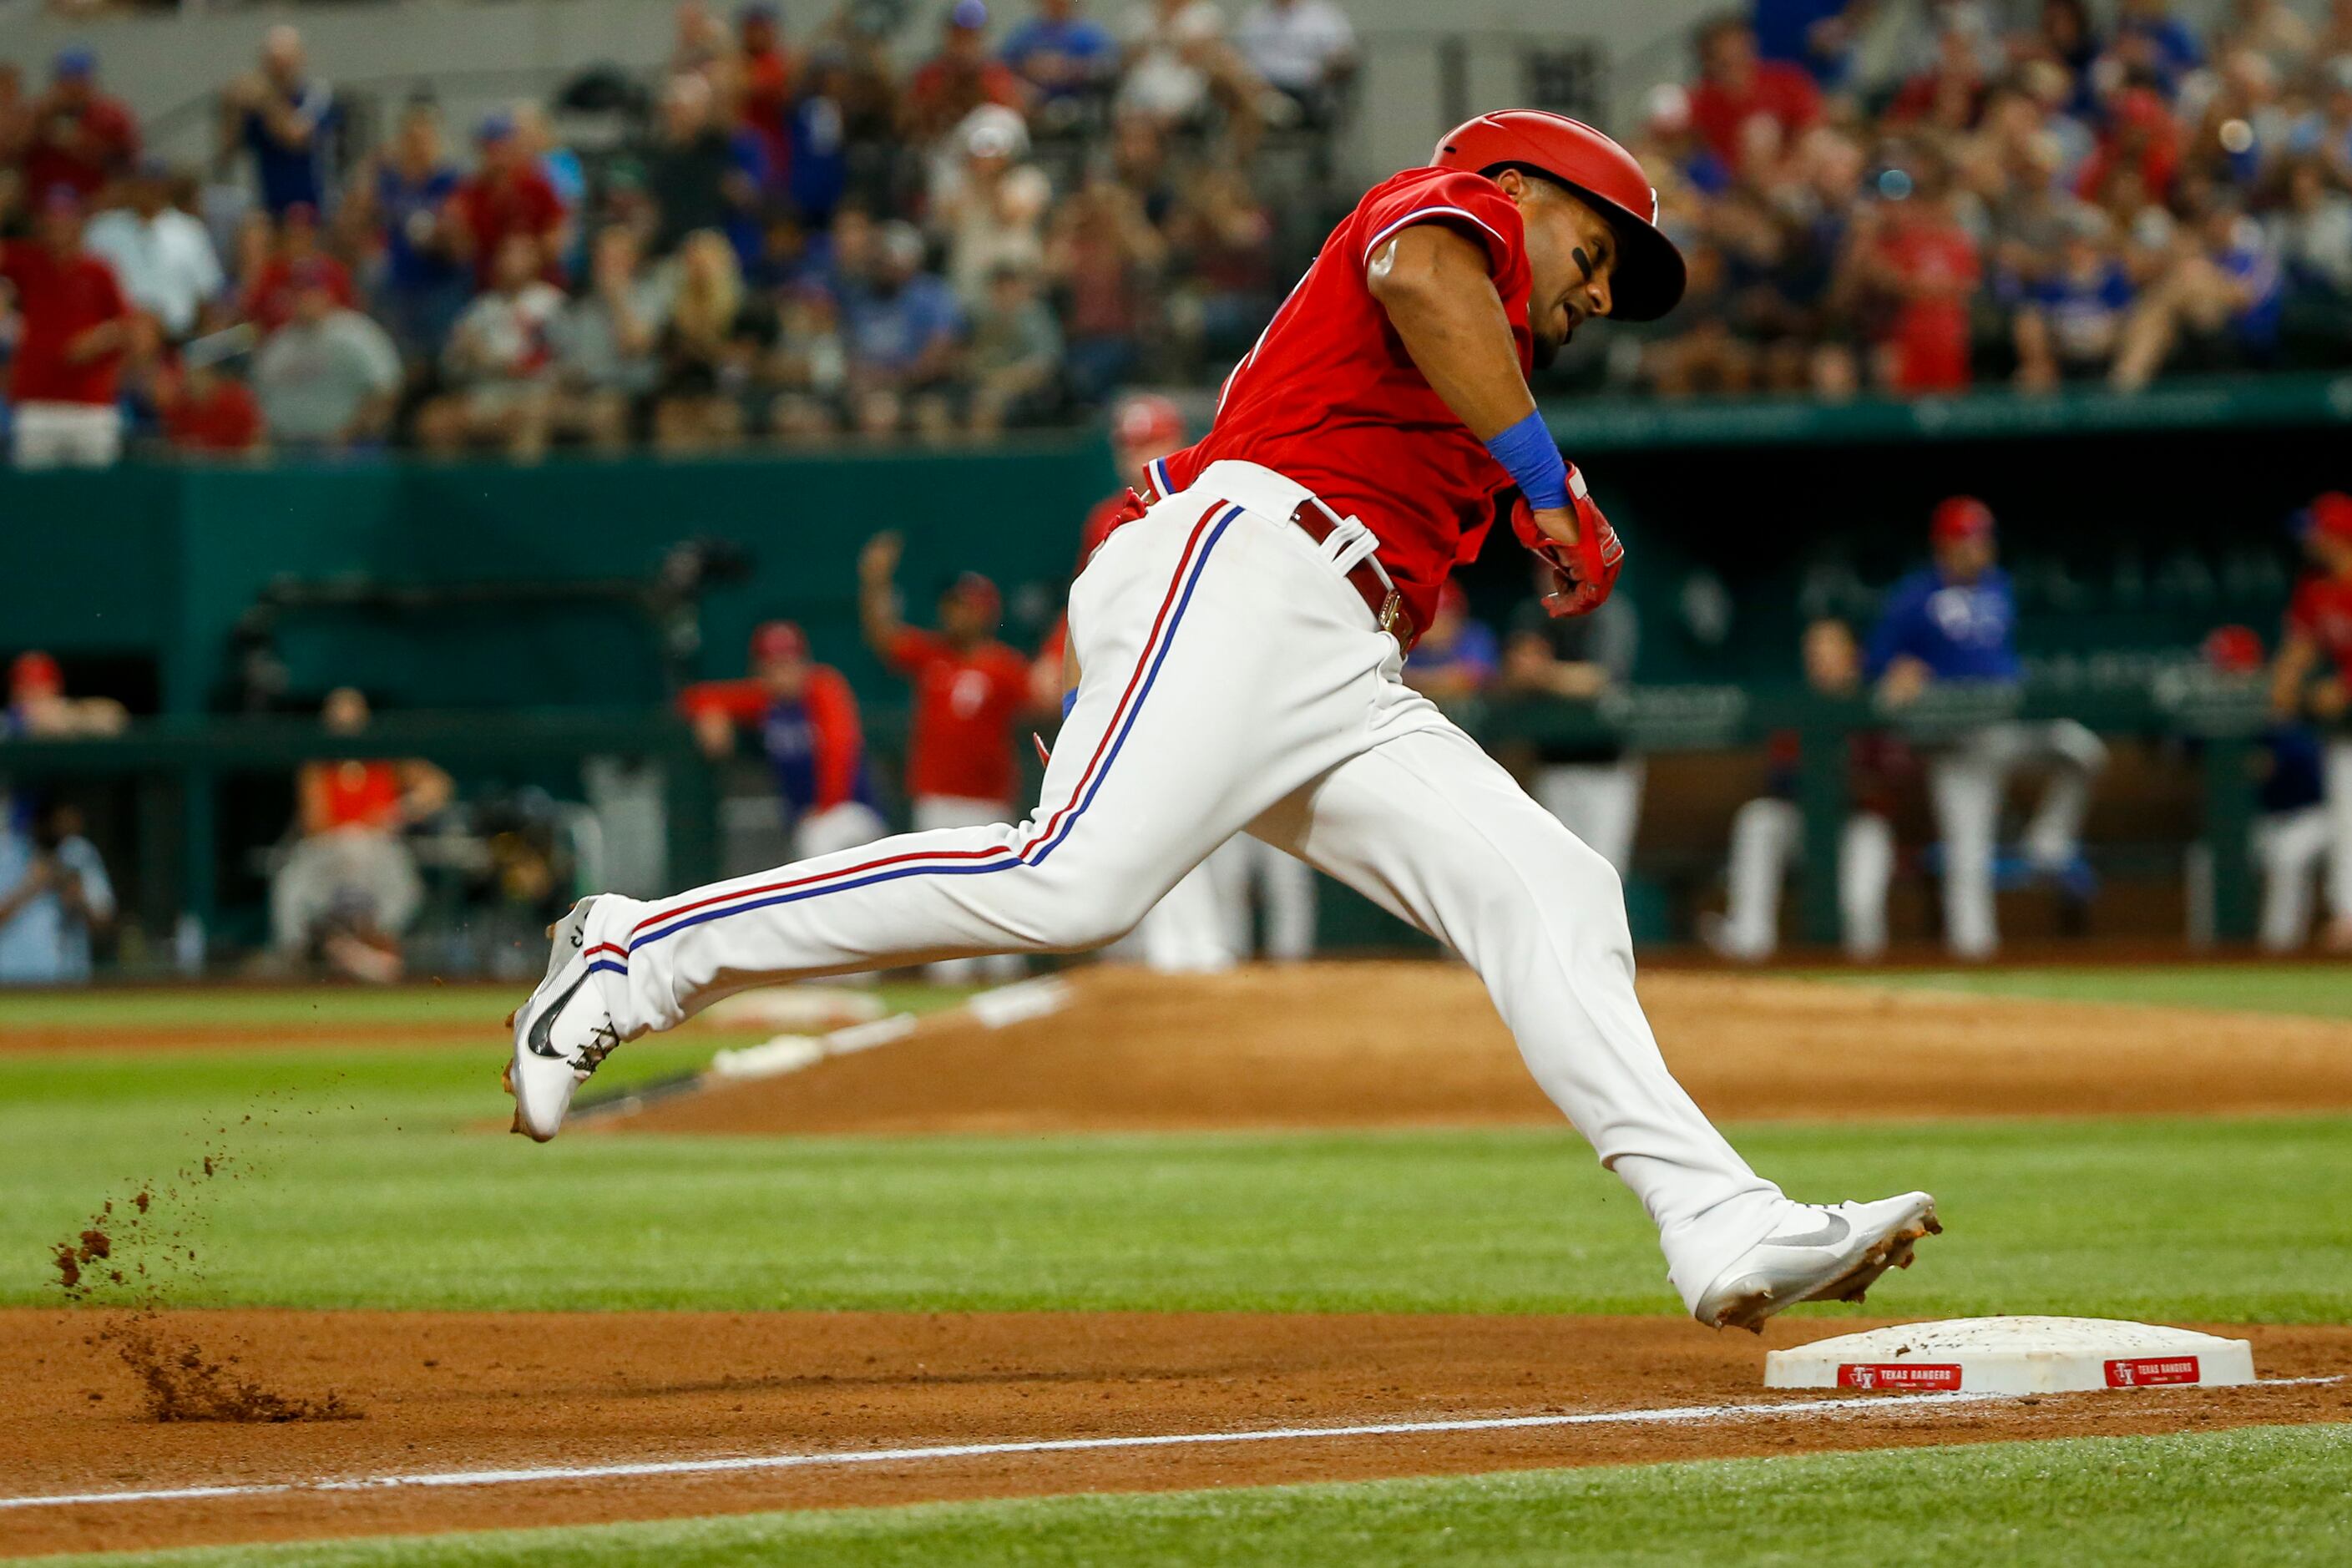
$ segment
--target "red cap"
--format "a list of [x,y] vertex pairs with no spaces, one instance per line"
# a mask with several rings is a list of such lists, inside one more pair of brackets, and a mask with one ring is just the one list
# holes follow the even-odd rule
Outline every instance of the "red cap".
[[1621,254],[1611,282],[1612,318],[1637,321],[1658,319],[1672,310],[1684,294],[1687,269],[1678,250],[1657,227],[1657,194],[1635,158],[1616,142],[1592,127],[1564,115],[1536,110],[1511,110],[1480,116],[1456,128],[1438,143],[1430,164],[1480,174],[1502,165],[1526,165],[1567,186],[1602,214],[1616,235]]
[[2203,657],[2214,668],[2224,674],[2243,675],[2258,670],[2263,663],[2263,648],[2261,637],[2250,627],[2241,625],[2224,625],[2209,633],[2202,645]]
[[56,659],[47,652],[37,649],[21,652],[11,663],[9,674],[9,692],[13,700],[37,696],[54,697],[63,693],[62,672]]
[[2352,496],[2341,491],[2331,491],[2316,496],[2309,508],[2313,533],[2352,543]]
[[1931,521],[1931,540],[1937,544],[1970,538],[1990,536],[1994,528],[1994,518],[1990,507],[1973,497],[1953,496],[1939,503],[1934,510]]
[[794,623],[783,620],[771,620],[761,624],[753,631],[751,641],[751,658],[753,665],[802,660],[808,656],[808,643],[804,632]]
[[1183,416],[1174,403],[1162,395],[1144,394],[1127,397],[1117,406],[1112,418],[1113,440],[1123,448],[1159,457],[1180,447],[1186,435]]

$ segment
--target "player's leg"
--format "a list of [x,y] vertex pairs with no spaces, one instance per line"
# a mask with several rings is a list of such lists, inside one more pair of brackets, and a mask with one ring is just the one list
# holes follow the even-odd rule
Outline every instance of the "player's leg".
[[2108,753],[2105,744],[2078,721],[2061,720],[2036,728],[2022,738],[2023,748],[2049,771],[2037,808],[2021,839],[2030,863],[2038,869],[2051,872],[2066,870],[2080,856],[2081,834],[2094,781],[2104,770]]
[[1252,830],[1297,850],[1306,859],[1457,950],[1480,975],[1538,1083],[1639,1198],[1659,1227],[1675,1286],[1693,1306],[1727,1262],[1770,1233],[1790,1210],[1777,1186],[1756,1174],[1706,1120],[1666,1068],[1634,994],[1633,956],[1619,879],[1604,859],[1540,807],[1465,735],[1449,727],[1402,734],[1346,763],[1262,816]]
[[2001,760],[1983,736],[1970,736],[1929,761],[1929,794],[1943,848],[1943,903],[1948,947],[1958,956],[1971,960],[1990,957],[1997,946],[1992,870],[1995,837],[2005,771]]
[[1839,893],[1843,948],[1850,957],[1868,963],[1884,955],[1887,942],[1886,907],[1895,863],[1895,836],[1891,821],[1875,812],[1856,812],[1848,817],[1842,833],[1839,864]]
[[1727,957],[1753,961],[1769,957],[1777,946],[1777,929],[1785,868],[1801,841],[1801,815],[1795,803],[1763,795],[1742,804],[1732,819],[1727,878],[1727,890],[1726,912],[1717,945]]
[[2352,740],[2334,740],[2327,745],[2324,762],[2324,804],[2331,828],[2326,888],[2331,917],[2326,940],[2331,951],[2352,951]]

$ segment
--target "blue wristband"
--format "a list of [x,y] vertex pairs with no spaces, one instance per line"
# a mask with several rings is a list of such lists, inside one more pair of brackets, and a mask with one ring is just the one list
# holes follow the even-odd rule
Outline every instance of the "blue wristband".
[[1566,463],[1538,410],[1484,443],[1492,456],[1513,477],[1531,508],[1538,510],[1565,509],[1569,504]]

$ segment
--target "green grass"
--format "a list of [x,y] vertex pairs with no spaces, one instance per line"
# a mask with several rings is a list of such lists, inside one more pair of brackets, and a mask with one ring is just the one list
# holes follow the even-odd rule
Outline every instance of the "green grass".
[[1020,1564],[1031,1568],[1147,1563],[1169,1568],[1258,1563],[1358,1568],[1429,1563],[1693,1565],[1917,1564],[1937,1568],[2034,1563],[2147,1565],[2339,1563],[2352,1559],[2352,1427],[2260,1428],[2157,1437],[2088,1439],[1333,1485],[1102,1496],[729,1517],[609,1526],[224,1549],[72,1560],[78,1566],[253,1563],[268,1568],[405,1568],[424,1564],[701,1565],[771,1561],[803,1568]]
[[[201,1184],[204,1276],[179,1297],[191,1303],[466,1308],[1202,1309],[1672,1311],[1651,1226],[1572,1132],[1532,1130],[1026,1138],[719,1138],[575,1133],[543,1148],[505,1135],[493,1044],[478,1055],[445,1049],[0,1055],[0,1302],[54,1301],[47,1251],[98,1205],[226,1146],[239,1179]],[[2352,1118],[1750,1126],[1737,1136],[1753,1161],[1801,1196],[1875,1195],[1917,1184],[1938,1192],[1950,1231],[1872,1300],[1873,1310],[1910,1313],[2046,1311],[2216,1320],[2352,1321],[2352,1206],[2317,1199],[2352,1190]],[[661,1040],[629,1047],[605,1070],[618,1081],[691,1066],[708,1047]]]
[[1871,973],[1824,972],[1816,977],[1846,984],[2047,1000],[2245,1011],[2352,1019],[2352,964],[2298,964],[2080,967]]

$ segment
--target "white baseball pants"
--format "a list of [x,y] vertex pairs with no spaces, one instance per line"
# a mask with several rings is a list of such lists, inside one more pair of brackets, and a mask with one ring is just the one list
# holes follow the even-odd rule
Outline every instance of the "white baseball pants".
[[2352,739],[2331,740],[2324,754],[2323,773],[2324,801],[2331,828],[2326,889],[2330,911],[2338,931],[2352,923]]
[[[1780,908],[1785,872],[1803,851],[1803,814],[1795,803],[1766,795],[1747,802],[1734,815],[1728,859],[1727,908],[1719,946],[1726,956],[1755,962],[1770,956],[1777,947]],[[1861,962],[1883,956],[1887,940],[1886,908],[1895,859],[1894,828],[1885,816],[1868,811],[1849,815],[1841,836],[1838,884],[1843,943],[1848,955]]]
[[1649,1211],[1686,1305],[1789,1211],[1778,1188],[1754,1173],[1666,1070],[1636,998],[1631,943],[1617,876],[1402,677],[1402,653],[1342,575],[1374,542],[1359,524],[1317,546],[1286,521],[1305,490],[1256,465],[1222,462],[1108,539],[1074,585],[1068,624],[1083,678],[1031,816],[1023,823],[917,833],[649,903],[607,896],[589,913],[586,953],[622,1038],[673,1026],[728,993],[778,981],[1003,951],[1076,951],[1120,935],[1229,836],[1248,827],[1449,943],[1478,972],[1538,1083]]
[[2258,938],[2264,951],[2289,952],[2301,948],[2309,938],[2315,874],[2333,858],[2337,839],[2328,809],[2322,805],[2264,816],[2252,829],[2251,846],[2263,879]]
[[1992,865],[2003,794],[2011,773],[2024,767],[2046,768],[2049,773],[2036,811],[2024,830],[2023,848],[2036,868],[2061,868],[2077,853],[2092,782],[2105,766],[2105,745],[2080,723],[2061,719],[2044,723],[2014,722],[1993,725],[1962,737],[1930,760],[1927,783],[1944,851],[1943,900],[1948,946],[1956,956],[1974,960],[1990,957],[1998,946]]

